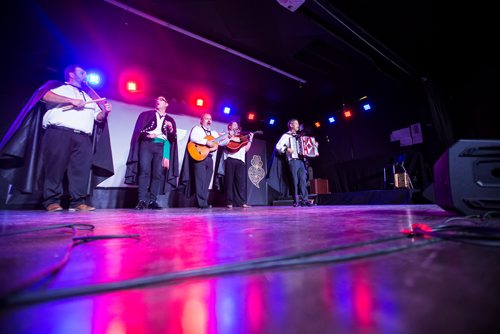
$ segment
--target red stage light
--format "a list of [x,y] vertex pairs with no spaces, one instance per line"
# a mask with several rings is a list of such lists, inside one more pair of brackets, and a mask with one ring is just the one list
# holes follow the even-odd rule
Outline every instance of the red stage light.
[[247,118],[249,119],[247,120],[254,120],[255,118],[255,114],[251,112],[252,113],[249,113]]
[[200,98],[199,97],[196,101],[196,105],[200,107],[202,107],[204,104],[204,100]]
[[127,81],[126,86],[127,91],[134,93],[138,91],[137,82],[133,81]]
[[343,113],[345,118],[349,118],[352,117],[352,112],[349,110],[345,110]]
[[149,88],[149,82],[148,78],[141,69],[137,68],[127,68],[122,71],[119,76],[118,81],[119,92],[121,96],[125,101],[129,102],[134,101],[138,101],[145,96],[144,94],[150,93]]

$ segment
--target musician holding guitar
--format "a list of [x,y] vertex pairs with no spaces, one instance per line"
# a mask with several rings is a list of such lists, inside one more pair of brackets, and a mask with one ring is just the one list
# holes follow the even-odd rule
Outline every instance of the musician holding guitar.
[[247,203],[247,192],[246,183],[247,173],[245,160],[246,154],[252,145],[254,133],[243,134],[237,122],[234,121],[229,123],[227,127],[230,141],[226,145],[224,148],[224,182],[226,197],[226,207],[231,208],[235,206],[246,208],[251,207]]
[[208,204],[209,188],[214,170],[214,160],[213,155],[215,155],[219,145],[225,145],[229,140],[227,136],[221,137],[217,131],[211,129],[212,121],[212,116],[205,112],[200,119],[200,124],[193,127],[190,133],[190,141],[187,147],[189,153],[190,165],[193,169],[194,185],[196,198],[198,207],[202,209],[212,207]]

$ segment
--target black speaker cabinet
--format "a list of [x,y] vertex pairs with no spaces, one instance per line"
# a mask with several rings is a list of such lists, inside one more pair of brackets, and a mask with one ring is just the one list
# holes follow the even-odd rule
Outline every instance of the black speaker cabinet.
[[500,140],[459,140],[444,153],[437,161],[434,166],[434,187],[435,203],[445,210],[470,215],[482,214],[487,212],[500,210]]

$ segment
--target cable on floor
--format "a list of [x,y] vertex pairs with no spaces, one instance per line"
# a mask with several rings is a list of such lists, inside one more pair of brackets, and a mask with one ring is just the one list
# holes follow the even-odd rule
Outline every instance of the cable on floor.
[[[2,234],[2,236],[10,235],[9,236],[40,231],[64,228],[69,228],[73,231],[72,241],[67,248],[61,260],[50,266],[42,270],[10,289],[5,294],[4,296],[15,295],[24,290],[37,284],[39,284],[52,278],[68,263],[72,250],[78,245],[84,243],[102,239],[125,238],[139,238],[139,234],[119,235],[109,235],[87,236],[77,236],[77,230],[94,230],[94,226],[90,224],[74,223],[72,224],[61,224],[26,230],[18,231],[7,234]],[[0,305],[2,304],[2,300],[6,297],[1,296],[0,299]]]
[[[59,299],[148,286],[158,284],[171,284],[194,278],[200,278],[254,271],[276,269],[285,269],[293,267],[343,262],[392,253],[433,244],[444,240],[464,242],[482,246],[498,247],[500,239],[500,229],[493,226],[463,225],[449,225],[450,222],[460,219],[465,222],[470,222],[477,218],[484,220],[496,217],[496,213],[488,213],[482,216],[474,216],[448,219],[442,225],[432,228],[425,224],[413,224],[411,230],[403,230],[401,235],[355,243],[281,256],[273,256],[235,263],[170,273],[161,274],[115,282],[61,289],[39,291],[21,295],[11,295],[1,299],[0,303],[9,306],[17,306]],[[325,256],[314,258],[310,257],[334,251],[349,249],[388,242],[411,237],[411,243],[370,251],[338,256]]]
[[274,256],[235,263],[170,273],[161,274],[114,282],[68,288],[32,292],[28,294],[9,296],[0,300],[0,304],[8,306],[18,306],[48,301],[57,299],[73,297],[134,288],[145,287],[150,285],[181,282],[187,279],[200,278],[254,271],[287,268],[299,266],[306,266],[342,262],[370,257],[387,254],[436,243],[441,240],[426,240],[419,242],[413,241],[409,244],[396,246],[373,251],[360,252],[347,255],[310,258],[312,256],[334,251],[360,247],[408,238],[408,236],[399,235],[375,240],[331,247],[319,250],[310,251],[281,256]]

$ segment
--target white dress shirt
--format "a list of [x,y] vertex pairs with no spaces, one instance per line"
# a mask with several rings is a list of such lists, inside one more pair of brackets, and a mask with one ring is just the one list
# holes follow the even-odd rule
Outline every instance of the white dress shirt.
[[245,146],[243,146],[237,151],[233,153],[226,150],[224,150],[224,154],[223,157],[225,161],[227,158],[231,158],[241,160],[239,161],[245,162],[246,156],[246,150]]
[[165,113],[162,117],[158,111],[155,112],[156,118],[156,128],[152,131],[149,132],[149,133],[158,135],[156,137],[156,138],[160,138],[164,140],[167,140],[167,138],[165,134],[163,134],[162,129],[163,122],[165,118],[166,114]]
[[[93,131],[94,121],[101,110],[96,103],[89,103],[85,105],[83,109],[76,109],[72,108],[68,110],[62,110],[62,107],[69,105],[47,102],[46,103],[48,109],[43,117],[42,126],[45,130],[50,125],[61,126],[81,131],[90,135]],[[66,84],[51,90],[55,94],[66,97],[76,99],[82,99],[86,101],[92,100],[92,98],[85,92],[69,84]]]
[[290,141],[293,137],[292,131],[291,133],[290,131],[283,134],[278,142],[275,147],[280,153],[285,153],[286,151],[287,160],[293,160],[292,155],[286,149],[290,147]]
[[214,130],[205,129],[200,125],[198,125],[194,127],[193,128],[190,135],[190,141],[200,145],[207,145],[208,140],[204,138],[208,135],[210,135],[215,138],[218,138],[219,136],[218,132]]

